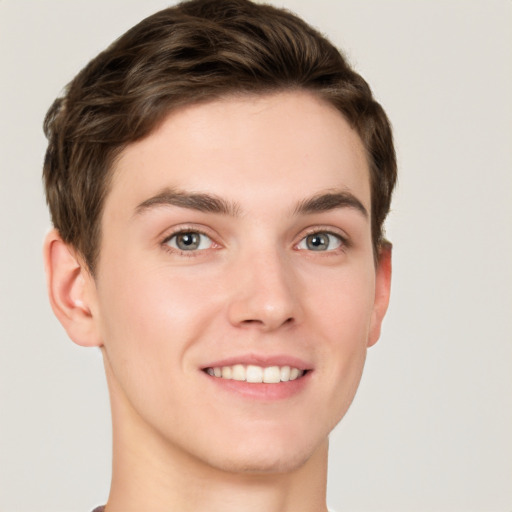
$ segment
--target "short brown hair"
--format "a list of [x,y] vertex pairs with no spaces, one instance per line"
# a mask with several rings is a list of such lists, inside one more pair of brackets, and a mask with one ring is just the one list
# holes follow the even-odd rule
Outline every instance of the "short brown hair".
[[360,135],[367,152],[370,171],[372,234],[375,255],[382,241],[383,222],[389,210],[392,192],[396,181],[396,161],[390,124],[381,106],[374,99],[368,85],[362,77],[351,69],[339,51],[324,37],[292,13],[269,5],[255,4],[247,0],[192,0],[158,12],[137,24],[91,61],[68,85],[63,96],[56,99],[46,115],[44,129],[49,142],[44,164],[43,177],[52,220],[63,239],[77,250],[93,274],[99,253],[101,213],[109,187],[112,166],[117,155],[129,144],[150,134],[171,110],[184,105],[209,100],[236,93],[262,94],[295,89],[310,91],[336,107]]

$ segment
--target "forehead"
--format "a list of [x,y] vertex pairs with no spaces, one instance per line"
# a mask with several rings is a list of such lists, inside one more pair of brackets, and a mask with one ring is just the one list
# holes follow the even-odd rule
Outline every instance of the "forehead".
[[332,105],[310,93],[296,91],[260,96],[244,96],[228,97],[206,103],[187,106],[169,114],[159,126],[148,137],[125,148],[114,166],[112,186],[105,209],[112,203],[135,206],[165,187],[212,193],[241,203],[266,203],[272,199],[296,201],[322,190],[345,189],[357,195],[366,208],[370,211],[369,174],[365,150],[358,134]]

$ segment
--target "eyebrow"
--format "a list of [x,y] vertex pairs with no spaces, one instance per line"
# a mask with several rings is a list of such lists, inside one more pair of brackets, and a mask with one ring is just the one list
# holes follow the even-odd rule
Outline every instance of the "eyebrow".
[[195,193],[176,190],[166,188],[154,196],[144,201],[137,206],[135,210],[135,214],[140,214],[155,207],[162,206],[175,206],[204,212],[222,214],[232,216],[239,216],[240,208],[237,203],[227,201],[215,195],[203,193]]
[[294,211],[295,214],[310,214],[328,211],[340,208],[351,208],[361,213],[365,218],[369,218],[369,213],[360,200],[353,194],[346,190],[335,190],[317,194],[312,197],[299,202]]
[[[241,214],[241,206],[235,202],[231,202],[212,194],[199,192],[195,193],[166,188],[157,194],[139,204],[134,211],[136,215],[141,214],[156,207],[165,206],[174,206],[209,213],[214,213],[236,217]],[[324,212],[341,208],[351,208],[361,213],[365,218],[369,217],[368,211],[357,197],[347,190],[330,190],[300,201],[293,210],[294,215],[304,215]]]

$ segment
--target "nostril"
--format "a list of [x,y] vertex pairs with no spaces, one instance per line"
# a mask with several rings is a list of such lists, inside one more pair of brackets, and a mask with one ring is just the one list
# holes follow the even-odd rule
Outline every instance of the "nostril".
[[260,328],[266,330],[273,330],[284,326],[289,327],[297,321],[297,315],[299,315],[299,303],[291,293],[278,293],[255,285],[254,291],[248,287],[244,288],[243,293],[236,293],[230,302],[228,311],[229,321],[234,325],[247,328]]
[[272,326],[270,324],[271,322],[263,320],[257,319],[247,319],[242,321],[240,325],[251,326],[268,326],[273,328],[281,326],[288,325],[294,322],[294,318],[292,317],[288,317],[288,318],[281,322],[276,322],[276,324]]

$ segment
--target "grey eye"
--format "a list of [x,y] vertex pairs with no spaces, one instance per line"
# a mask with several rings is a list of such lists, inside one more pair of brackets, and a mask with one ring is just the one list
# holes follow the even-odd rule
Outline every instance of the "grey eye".
[[176,234],[169,238],[167,242],[168,245],[173,248],[182,251],[189,251],[202,250],[210,248],[213,242],[207,235],[197,232],[181,232]]
[[341,237],[332,233],[324,232],[318,232],[307,235],[298,245],[298,249],[304,249],[312,251],[327,251],[336,249],[340,247],[342,243]]

